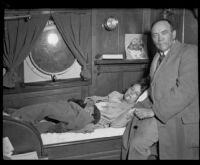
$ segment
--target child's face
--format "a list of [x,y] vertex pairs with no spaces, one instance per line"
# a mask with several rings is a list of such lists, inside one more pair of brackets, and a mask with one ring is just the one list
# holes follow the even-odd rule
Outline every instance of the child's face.
[[133,87],[128,89],[124,95],[124,100],[128,102],[129,103],[135,103],[137,100],[141,93],[141,85],[139,84],[135,84]]

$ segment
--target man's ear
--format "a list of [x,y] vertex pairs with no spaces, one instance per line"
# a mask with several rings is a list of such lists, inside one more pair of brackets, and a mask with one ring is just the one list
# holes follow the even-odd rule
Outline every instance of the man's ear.
[[172,34],[173,42],[176,38],[176,30],[174,30],[173,29]]

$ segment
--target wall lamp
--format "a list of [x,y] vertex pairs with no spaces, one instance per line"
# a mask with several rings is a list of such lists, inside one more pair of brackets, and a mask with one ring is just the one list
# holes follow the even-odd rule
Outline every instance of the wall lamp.
[[111,31],[117,28],[117,27],[119,23],[118,19],[112,16],[107,18],[106,18],[103,24],[102,23],[102,27],[106,29],[107,31]]

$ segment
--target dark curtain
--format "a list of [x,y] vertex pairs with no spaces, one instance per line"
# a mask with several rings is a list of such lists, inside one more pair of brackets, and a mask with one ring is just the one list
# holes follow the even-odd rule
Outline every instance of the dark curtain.
[[80,75],[83,80],[87,80],[91,79],[91,74],[88,68],[88,63],[87,65],[88,60],[88,56],[89,50],[91,47],[89,46],[90,42],[91,32],[91,14],[89,13],[54,13],[53,12],[52,17],[57,27],[63,38],[63,39],[71,52],[75,57],[79,63],[82,67],[81,73]]
[[17,67],[20,65],[29,54],[30,51],[37,39],[43,30],[49,17],[49,15],[34,15],[29,19],[31,20],[19,19],[9,20],[5,20],[4,27],[4,35],[3,44],[4,48],[3,57],[3,67],[5,67],[6,71],[6,73],[3,78],[3,86],[8,87],[10,88],[15,87],[15,81],[16,83],[19,79],[19,78],[16,72]]

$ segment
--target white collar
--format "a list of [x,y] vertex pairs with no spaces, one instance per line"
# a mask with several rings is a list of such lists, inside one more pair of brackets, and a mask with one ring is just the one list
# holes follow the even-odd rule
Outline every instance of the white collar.
[[166,56],[170,49],[167,50],[163,52],[165,56]]

